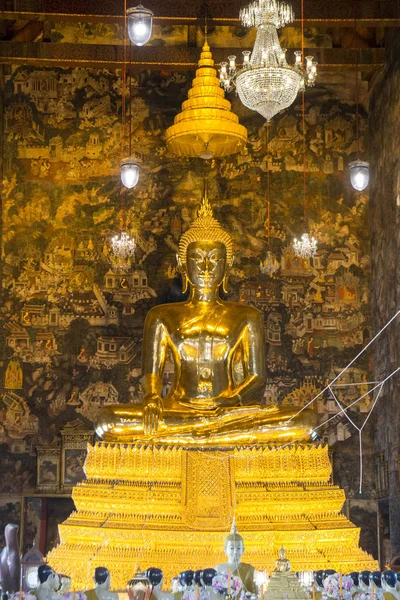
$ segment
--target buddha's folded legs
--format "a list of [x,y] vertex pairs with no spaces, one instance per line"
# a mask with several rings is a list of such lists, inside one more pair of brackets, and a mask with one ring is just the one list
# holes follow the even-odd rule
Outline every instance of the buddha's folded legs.
[[304,441],[309,438],[316,421],[316,415],[311,411],[305,410],[297,416],[293,409],[255,405],[222,409],[200,416],[195,410],[191,416],[186,412],[164,409],[157,431],[151,436],[145,436],[143,429],[143,407],[120,404],[101,409],[97,419],[96,433],[106,441],[152,441],[166,443],[177,443],[194,446],[211,444],[216,445],[246,444],[259,442]]

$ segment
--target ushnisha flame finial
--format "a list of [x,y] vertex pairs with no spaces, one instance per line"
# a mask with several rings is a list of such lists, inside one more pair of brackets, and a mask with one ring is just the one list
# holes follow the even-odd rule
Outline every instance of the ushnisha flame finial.
[[236,523],[236,518],[234,515],[230,532],[231,535],[237,535],[239,534],[238,529]]
[[200,206],[197,212],[197,218],[208,217],[213,217],[213,213],[212,208],[209,201],[208,194],[208,179],[206,176],[204,179],[203,194]]

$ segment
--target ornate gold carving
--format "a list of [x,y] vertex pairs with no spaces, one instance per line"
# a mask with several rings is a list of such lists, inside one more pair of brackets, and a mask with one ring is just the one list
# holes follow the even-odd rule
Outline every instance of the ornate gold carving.
[[272,569],[280,546],[284,546],[294,571],[330,567],[345,572],[377,569],[375,561],[358,547],[359,531],[340,511],[345,497],[343,491],[329,482],[331,471],[327,447],[302,446],[276,450],[269,448],[244,448],[231,451],[205,451],[172,447],[108,444],[101,443],[89,447],[86,469],[89,479],[74,487],[73,496],[77,510],[60,527],[61,545],[49,554],[48,560],[57,571],[71,575],[77,589],[88,589],[95,566],[104,565],[111,570],[114,589],[122,589],[138,565],[145,567],[156,565],[164,570],[167,586],[172,576],[187,568],[202,568],[220,563],[223,542],[234,515],[245,540],[246,551],[245,560],[259,569]]

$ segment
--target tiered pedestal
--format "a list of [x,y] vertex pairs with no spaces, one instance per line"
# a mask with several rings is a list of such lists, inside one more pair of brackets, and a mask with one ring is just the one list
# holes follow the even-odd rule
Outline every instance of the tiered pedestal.
[[272,573],[267,589],[262,600],[309,600],[309,595],[300,585],[299,580],[293,571],[285,573]]
[[124,589],[137,567],[146,568],[153,566],[163,568],[166,586],[181,570],[212,567],[225,561],[223,544],[235,514],[239,531],[244,538],[246,550],[244,560],[258,569],[272,569],[280,547],[284,545],[293,570],[332,568],[342,572],[375,570],[378,564],[359,547],[359,530],[340,512],[345,499],[344,491],[330,483],[331,469],[327,447],[308,445],[276,450],[270,447],[199,450],[190,450],[177,447],[149,446],[98,443],[90,447],[85,467],[88,480],[74,487],[73,494],[76,510],[60,527],[60,545],[49,554],[48,560],[57,572],[71,575],[75,589],[87,589],[91,584],[94,567],[105,566],[111,571],[113,589]]

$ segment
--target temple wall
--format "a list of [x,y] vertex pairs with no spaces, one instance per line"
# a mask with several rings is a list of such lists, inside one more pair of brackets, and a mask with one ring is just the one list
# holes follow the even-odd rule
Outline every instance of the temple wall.
[[[398,147],[400,132],[399,114],[400,106],[399,94],[400,86],[400,54],[399,31],[395,29],[387,32],[386,38],[387,48],[387,66],[375,83],[371,96],[369,124],[370,132],[371,177],[372,183],[370,192],[371,262],[371,298],[374,330],[378,331],[399,308],[400,289],[399,264],[400,239],[399,235],[400,203],[400,191]],[[381,455],[385,479],[380,502],[382,514],[389,528],[392,542],[392,550],[394,555],[400,552],[400,500],[399,477],[399,433],[400,413],[399,396],[400,388],[399,378],[395,377],[384,389],[382,401],[379,408],[375,435],[376,449]],[[383,337],[376,349],[374,363],[375,377],[380,378],[390,373],[399,366],[400,351],[398,338],[399,322]]]
[[[4,87],[3,273],[0,455],[0,495],[17,498],[37,492],[50,498],[69,494],[73,485],[82,478],[86,442],[91,439],[92,423],[98,408],[111,403],[141,401],[140,364],[142,329],[146,313],[155,303],[180,300],[180,283],[175,261],[178,239],[193,217],[201,195],[204,175],[209,175],[209,195],[217,217],[235,239],[235,263],[230,276],[230,299],[253,304],[264,312],[269,377],[264,401],[301,407],[347,364],[370,336],[369,261],[367,194],[352,191],[346,165],[355,158],[355,109],[345,76],[322,77],[318,86],[306,92],[307,191],[309,227],[320,243],[318,253],[312,264],[295,258],[291,248],[292,238],[303,234],[303,161],[300,99],[290,109],[274,118],[268,131],[269,167],[271,174],[271,247],[278,267],[273,278],[260,274],[259,265],[267,253],[266,161],[267,139],[263,118],[248,111],[233,97],[233,108],[250,134],[246,153],[208,165],[199,159],[177,160],[166,153],[164,134],[186,97],[194,73],[144,72],[133,75],[132,147],[143,163],[138,187],[125,195],[129,216],[129,229],[137,239],[135,263],[123,282],[110,268],[107,240],[118,231],[121,202],[119,172],[121,124],[121,81],[114,73],[79,69],[19,67],[6,72]],[[320,434],[339,453],[351,444],[352,428],[339,417]],[[338,472],[336,482],[353,495],[357,490],[358,464],[352,449],[343,453],[346,476]],[[367,359],[349,372],[348,381],[368,381],[370,365]],[[315,407],[320,419],[338,412],[332,400],[321,400]],[[370,397],[352,414],[357,421],[370,409]],[[163,380],[166,393],[173,376],[169,366]],[[372,474],[364,491],[369,498],[374,488]],[[354,389],[341,397],[346,404],[354,400]],[[366,113],[362,108],[361,137],[366,131]],[[32,530],[38,531],[38,513],[36,509]],[[375,555],[375,547],[365,547]],[[367,462],[372,473],[373,460]]]

